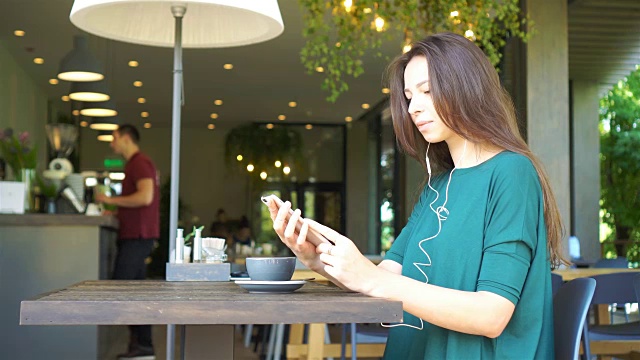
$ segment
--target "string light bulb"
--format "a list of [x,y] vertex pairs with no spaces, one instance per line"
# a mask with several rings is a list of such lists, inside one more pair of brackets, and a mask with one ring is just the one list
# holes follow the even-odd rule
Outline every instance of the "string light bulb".
[[346,12],[351,12],[353,4],[353,1],[351,0],[345,0],[343,4]]
[[274,167],[280,168],[282,164],[281,161],[277,160],[276,160],[274,164],[276,166]]
[[260,174],[260,176],[262,180],[266,180],[268,175],[267,174],[266,172],[262,171]]
[[243,159],[243,157],[240,153],[239,156],[238,154],[236,158],[237,160],[238,161],[242,161]]
[[377,32],[381,32],[384,31],[385,20],[376,14],[374,22],[374,26]]
[[283,166],[283,173],[286,175],[290,174],[291,170],[289,166],[285,166],[284,168]]
[[254,165],[252,164],[248,164],[246,168],[247,168],[247,171],[252,172],[253,172],[254,168]]

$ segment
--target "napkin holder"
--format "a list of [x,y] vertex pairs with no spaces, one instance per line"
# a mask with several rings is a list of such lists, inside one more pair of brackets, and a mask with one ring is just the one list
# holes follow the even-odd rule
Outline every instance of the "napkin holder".
[[221,281],[228,282],[230,275],[230,263],[166,263],[166,281],[212,281],[216,282]]

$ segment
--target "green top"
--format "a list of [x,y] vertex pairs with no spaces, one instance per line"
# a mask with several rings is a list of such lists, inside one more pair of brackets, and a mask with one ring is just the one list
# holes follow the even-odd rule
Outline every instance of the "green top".
[[[495,339],[448,330],[425,322],[423,331],[403,326],[391,328],[384,359],[554,359],[552,296],[550,268],[546,243],[546,230],[543,211],[543,197],[538,176],[534,167],[527,157],[512,152],[504,151],[477,166],[454,170],[450,184],[446,207],[449,213],[438,236],[422,243],[422,248],[428,253],[429,259],[418,247],[419,241],[437,234],[439,221],[429,205],[437,196],[426,185],[406,226],[394,242],[384,258],[402,264],[402,275],[425,282],[425,278],[413,263],[431,264],[421,267],[428,277],[428,283],[438,286],[466,291],[487,291],[500,295],[516,305],[513,316],[502,334]],[[445,188],[450,176],[448,172],[433,178],[432,185],[441,195],[432,206],[434,210],[445,202]],[[419,318],[404,312],[404,323],[419,326]]]

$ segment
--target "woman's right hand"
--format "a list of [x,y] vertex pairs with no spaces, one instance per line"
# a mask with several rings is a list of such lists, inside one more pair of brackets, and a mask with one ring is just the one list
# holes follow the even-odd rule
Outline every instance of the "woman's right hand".
[[313,233],[308,233],[309,225],[301,221],[301,211],[297,208],[292,215],[288,215],[291,208],[291,203],[287,200],[279,209],[274,199],[269,199],[268,206],[273,223],[273,228],[281,240],[296,256],[305,266],[312,270],[317,269],[323,265],[319,258],[319,254],[316,251],[316,247],[312,242],[308,241],[308,237],[317,236]]

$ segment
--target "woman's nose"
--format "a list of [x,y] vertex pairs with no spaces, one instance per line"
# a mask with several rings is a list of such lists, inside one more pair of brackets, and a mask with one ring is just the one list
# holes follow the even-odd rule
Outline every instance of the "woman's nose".
[[422,112],[423,110],[423,106],[416,100],[418,99],[411,99],[409,103],[408,111],[410,115],[414,115],[414,116]]

